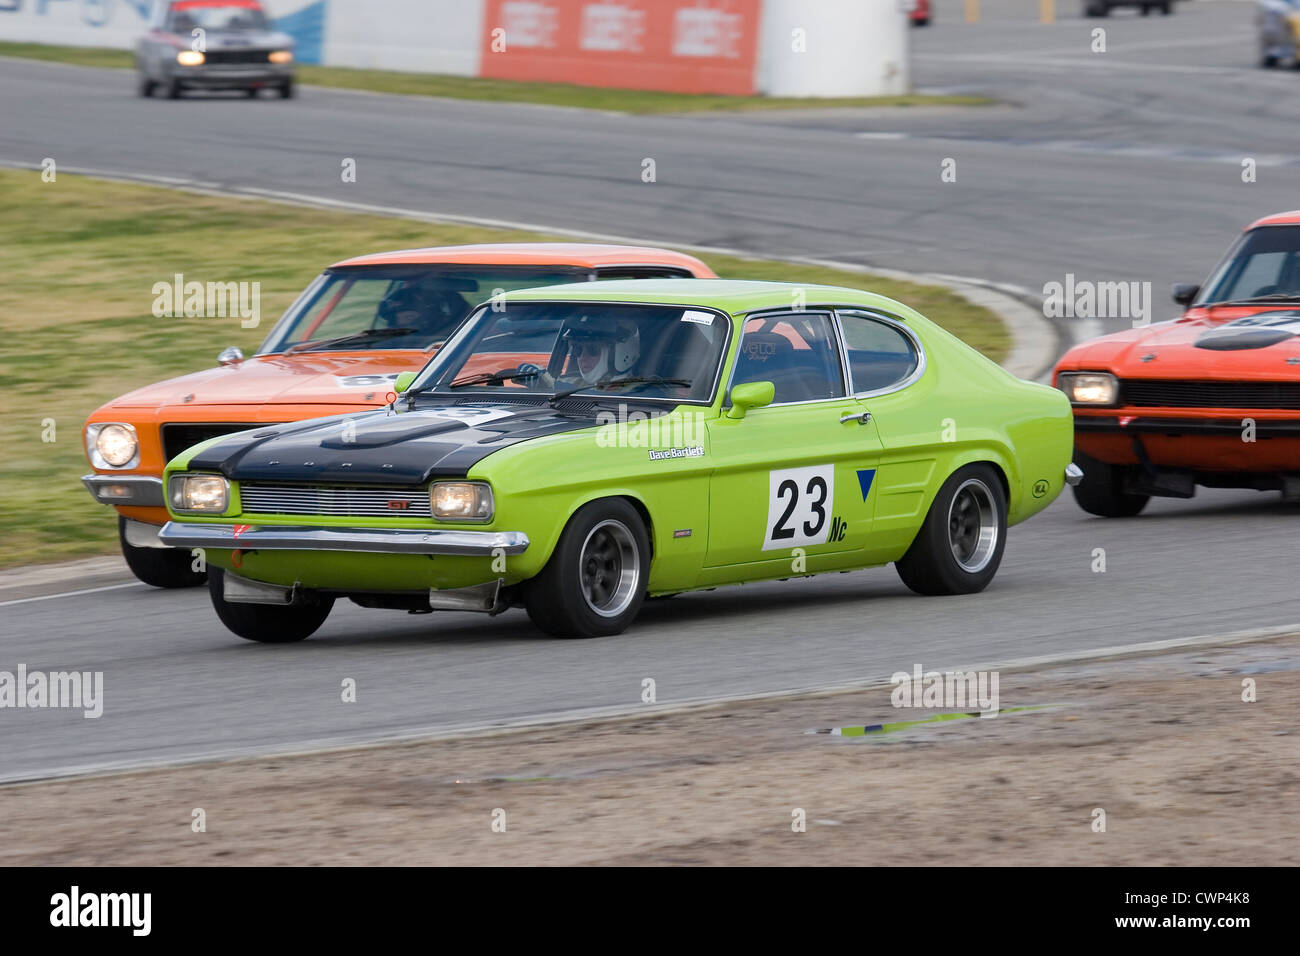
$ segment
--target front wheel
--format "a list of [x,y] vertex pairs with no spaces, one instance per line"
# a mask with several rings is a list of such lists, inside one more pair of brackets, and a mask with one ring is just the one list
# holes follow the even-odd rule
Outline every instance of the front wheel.
[[1132,517],[1141,512],[1150,500],[1150,496],[1126,491],[1127,481],[1131,474],[1137,471],[1137,467],[1107,464],[1076,450],[1074,460],[1084,472],[1083,480],[1072,489],[1076,500],[1082,509],[1091,514],[1103,517]]
[[940,489],[915,540],[903,558],[896,562],[896,569],[904,584],[916,593],[927,595],[967,594],[983,590],[996,575],[1004,550],[1007,524],[1005,495],[1000,478],[991,466],[983,463],[965,466],[950,476]]
[[142,582],[155,587],[169,589],[201,586],[207,578],[207,571],[194,571],[193,558],[189,549],[173,548],[137,547],[130,544],[127,537],[127,518],[119,516],[119,538],[121,550],[129,569]]
[[228,602],[224,597],[224,570],[215,567],[210,569],[208,579],[210,598],[217,615],[227,628],[241,638],[264,643],[288,643],[300,641],[311,635],[324,623],[334,605],[334,597],[324,597],[307,604],[285,606]]
[[591,502],[579,509],[570,520],[544,570],[529,582],[525,592],[525,606],[533,624],[554,637],[592,637],[616,635],[627,628],[638,613],[646,592],[650,549],[647,532],[637,509],[621,498]]

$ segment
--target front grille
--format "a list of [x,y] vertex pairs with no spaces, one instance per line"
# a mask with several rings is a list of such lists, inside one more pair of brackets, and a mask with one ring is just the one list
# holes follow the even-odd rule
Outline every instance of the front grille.
[[241,484],[240,491],[243,514],[310,515],[344,517],[432,517],[428,489],[417,487],[400,487],[378,488],[283,484],[250,482]]
[[203,441],[245,430],[266,427],[271,427],[273,423],[243,422],[245,423],[166,423],[161,426],[161,440],[165,458],[169,461],[185,450]]
[[1300,409],[1300,381],[1288,382],[1254,382],[1135,380],[1121,381],[1120,402],[1126,406],[1274,409]]
[[269,63],[270,50],[216,50],[206,52],[204,62],[209,65],[260,64]]

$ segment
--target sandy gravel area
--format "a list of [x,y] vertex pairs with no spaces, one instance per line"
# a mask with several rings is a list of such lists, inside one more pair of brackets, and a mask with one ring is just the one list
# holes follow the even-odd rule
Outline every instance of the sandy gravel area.
[[[810,730],[925,718],[936,711],[894,709],[889,687],[498,734],[285,758],[267,758],[0,788],[0,864],[886,864],[1297,865],[1300,852],[1300,636],[1249,644],[1000,675],[1001,706],[1052,705],[992,719],[960,719],[850,739]],[[207,832],[192,831],[193,809],[203,809]],[[1254,681],[1255,703],[1241,700],[1246,680]],[[1105,811],[1105,833],[1093,829],[1096,809]],[[796,809],[806,816],[806,831],[793,830]]]

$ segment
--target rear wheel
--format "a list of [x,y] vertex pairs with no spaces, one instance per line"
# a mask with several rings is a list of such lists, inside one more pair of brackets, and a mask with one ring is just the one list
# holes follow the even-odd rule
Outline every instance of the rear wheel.
[[1123,466],[1107,464],[1076,450],[1073,461],[1085,472],[1082,481],[1073,488],[1075,499],[1082,509],[1091,514],[1104,517],[1132,517],[1141,512],[1150,500],[1150,495],[1132,493],[1125,490],[1127,481],[1137,470],[1137,466]]
[[949,477],[936,496],[919,533],[906,554],[895,565],[900,577],[913,592],[926,595],[966,594],[983,590],[994,577],[1002,559],[1006,534],[1006,502],[1001,480],[992,466],[983,463],[965,466]]
[[192,567],[193,558],[189,550],[176,548],[138,547],[131,545],[127,538],[127,519],[119,515],[119,538],[122,553],[130,570],[142,582],[158,588],[180,588],[201,586],[208,577],[205,571],[194,571]]
[[318,598],[310,604],[281,606],[273,605],[233,603],[224,599],[224,570],[212,567],[208,577],[210,598],[217,615],[226,627],[241,638],[264,643],[288,643],[300,641],[311,635],[322,625],[332,609],[334,597]]
[[650,551],[647,532],[638,512],[624,499],[608,499],[589,503],[578,510],[570,520],[544,570],[529,582],[525,595],[525,607],[534,624],[552,637],[587,637],[616,635],[626,629],[638,613],[646,592]]

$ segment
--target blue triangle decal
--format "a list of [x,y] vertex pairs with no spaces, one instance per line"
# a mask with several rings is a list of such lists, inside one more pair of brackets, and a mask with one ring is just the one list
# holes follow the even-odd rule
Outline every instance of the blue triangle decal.
[[864,503],[868,496],[876,472],[875,468],[856,471],[861,491]]

